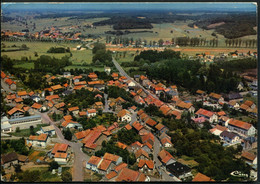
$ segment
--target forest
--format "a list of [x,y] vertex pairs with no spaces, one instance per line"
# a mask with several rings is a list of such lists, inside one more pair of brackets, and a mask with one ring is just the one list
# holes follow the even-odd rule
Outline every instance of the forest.
[[[257,26],[256,22],[256,15],[254,14],[244,13],[242,13],[238,14],[230,14],[224,15],[226,14],[217,15],[214,17],[206,17],[188,25],[193,28],[194,24],[200,28],[208,30],[209,29],[215,29],[217,33],[218,33],[229,39],[233,39],[248,35],[256,35],[256,30],[252,29],[256,26]],[[209,26],[217,23],[225,23],[214,26]]]

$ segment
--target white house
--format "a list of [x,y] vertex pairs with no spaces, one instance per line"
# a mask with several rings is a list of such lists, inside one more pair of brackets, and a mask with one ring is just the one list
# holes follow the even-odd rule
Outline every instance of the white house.
[[126,122],[131,122],[131,115],[129,111],[125,109],[122,110],[117,114],[118,118],[119,121]]
[[239,120],[231,119],[228,123],[228,128],[231,132],[232,131],[236,132],[245,136],[254,136],[256,134],[256,130],[254,126],[253,125]]
[[213,121],[217,122],[218,120],[218,119],[217,115],[213,112],[200,108],[195,114],[199,117],[203,117],[208,121],[211,123],[215,122]]
[[105,159],[112,161],[115,165],[116,165],[120,164],[122,161],[122,157],[120,157],[120,156],[108,153],[105,153],[104,157],[102,158]]
[[137,85],[131,80],[129,80],[127,81],[128,87],[133,87]]
[[69,159],[69,153],[64,153],[56,152],[54,156],[54,161],[58,162],[58,164],[67,164],[67,163]]
[[95,156],[91,156],[91,157],[87,163],[86,164],[86,168],[93,171],[98,172],[98,167],[101,162],[102,159],[99,157]]
[[12,127],[8,120],[10,120],[5,116],[1,118],[1,132],[4,133],[8,133],[12,131]]
[[107,74],[110,74],[111,70],[111,68],[109,67],[105,67],[104,70]]
[[96,109],[90,109],[88,110],[87,111],[87,116],[88,118],[96,116],[97,112]]
[[62,127],[66,129],[67,128],[73,128],[82,129],[82,125],[77,122],[70,120],[66,120],[68,121],[64,121],[61,125]]
[[51,136],[55,135],[56,131],[55,133],[55,129],[54,125],[49,125],[51,126],[41,127],[41,131],[39,131],[45,134],[49,134],[47,135]]
[[48,142],[48,134],[40,134],[39,136],[35,136],[31,135],[27,140],[27,144],[29,145],[30,144],[33,146],[43,147],[47,147],[46,146]]

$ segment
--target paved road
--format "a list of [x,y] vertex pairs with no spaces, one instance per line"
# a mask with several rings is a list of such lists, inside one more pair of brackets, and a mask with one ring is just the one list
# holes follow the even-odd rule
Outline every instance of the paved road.
[[144,91],[147,95],[151,95],[153,97],[157,99],[159,99],[157,96],[151,93],[140,84],[134,80],[134,79],[129,76],[128,75],[124,70],[113,57],[112,60],[114,64],[118,70],[121,76],[124,76],[128,78],[128,80],[130,80],[136,84],[134,85],[136,85],[143,89]]
[[106,112],[112,113],[116,113],[114,111],[110,110],[109,111],[108,98],[108,94],[105,94],[104,92],[105,103],[105,107],[103,111],[103,112],[108,113]]
[[54,125],[57,136],[60,140],[62,143],[70,145],[74,153],[73,173],[73,181],[84,181],[84,176],[83,163],[84,161],[88,161],[90,158],[87,154],[83,153],[81,148],[82,144],[83,143],[79,143],[71,142],[65,139],[61,131],[49,117],[47,114],[48,113],[41,113],[41,118],[42,116],[43,121],[48,122],[52,125]]
[[3,79],[1,79],[1,87],[8,93],[13,93],[15,92],[10,89],[9,88],[8,84],[5,83]]
[[132,125],[136,120],[137,122],[137,114],[138,113],[134,112],[131,117],[131,120],[130,125]]

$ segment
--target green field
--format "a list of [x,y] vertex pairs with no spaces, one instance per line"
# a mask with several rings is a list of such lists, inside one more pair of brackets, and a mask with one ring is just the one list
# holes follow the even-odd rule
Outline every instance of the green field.
[[[22,129],[24,130],[20,130],[20,132],[16,132],[10,133],[11,135],[21,137],[29,137],[30,135],[30,129]],[[34,128],[35,133],[36,132],[40,130],[42,128],[40,127],[48,126],[48,124],[38,124],[36,128]]]
[[[6,55],[12,59],[21,59],[21,57],[26,57],[29,59],[36,60],[40,55],[46,55],[57,58],[60,58],[67,55],[68,56],[71,54],[67,53],[47,53],[48,49],[51,47],[69,47],[71,51],[72,55],[71,60],[73,64],[80,64],[84,63],[84,62],[88,64],[92,62],[92,51],[87,49],[83,50],[75,50],[76,46],[80,45],[77,43],[66,43],[42,42],[21,42],[15,41],[17,42],[1,42],[3,43],[8,47],[13,45],[20,46],[24,43],[28,48],[29,46],[29,50],[20,51],[6,52],[1,52],[1,56]],[[27,63],[25,64],[16,65],[15,67],[19,67],[20,66],[28,69],[33,66],[31,62],[30,64]],[[35,52],[37,52],[38,56],[38,57],[35,57]]]

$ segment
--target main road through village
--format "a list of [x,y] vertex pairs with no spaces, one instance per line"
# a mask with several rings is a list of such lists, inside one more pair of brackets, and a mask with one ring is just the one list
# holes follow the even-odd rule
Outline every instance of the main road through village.
[[[78,143],[69,141],[65,139],[60,129],[60,128],[57,127],[56,123],[51,120],[48,115],[46,111],[45,113],[38,113],[41,115],[42,119],[45,123],[49,123],[50,125],[54,125],[57,136],[61,143],[67,144],[71,147],[74,154],[73,173],[72,172],[73,181],[84,181],[84,171],[85,165],[82,165],[87,162],[90,158],[87,154],[83,153],[82,148],[82,143]],[[121,76],[124,76],[135,83],[135,84],[141,88],[148,94],[152,96],[157,99],[159,98],[147,90],[141,85],[132,79],[122,68],[114,58],[112,60],[114,64],[118,70]],[[161,165],[160,162],[157,157],[160,150],[160,143],[157,137],[155,135],[154,154],[153,152],[155,162],[155,166],[157,167]],[[165,181],[177,181],[170,177],[164,170],[160,169],[159,168],[161,175],[162,173],[162,180]],[[107,96],[107,94],[105,94],[105,101],[106,99],[104,112],[110,112],[114,113],[114,112],[108,109]],[[11,92],[8,87],[4,86],[5,85],[3,81],[1,81],[1,83],[4,88],[7,92]],[[130,124],[137,120],[135,112],[132,116],[132,120]],[[151,178],[151,182],[159,179]]]

